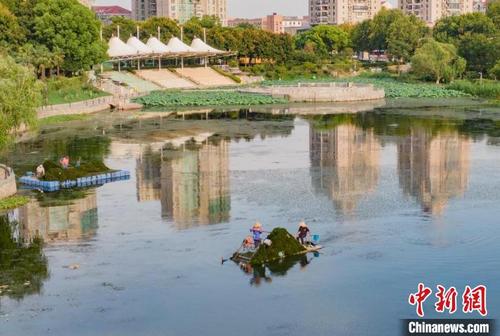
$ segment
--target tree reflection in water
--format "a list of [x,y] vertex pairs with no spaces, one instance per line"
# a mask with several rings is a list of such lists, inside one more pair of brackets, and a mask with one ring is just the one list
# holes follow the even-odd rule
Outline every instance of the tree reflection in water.
[[17,221],[10,221],[8,215],[0,215],[0,295],[19,300],[27,295],[39,293],[45,280],[49,277],[48,264],[47,259],[42,252],[43,244],[42,239],[35,239],[31,242],[24,243],[18,239],[16,234],[19,225]]

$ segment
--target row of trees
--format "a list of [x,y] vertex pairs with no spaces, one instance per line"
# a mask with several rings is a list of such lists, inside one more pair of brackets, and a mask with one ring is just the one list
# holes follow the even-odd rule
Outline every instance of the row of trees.
[[102,62],[106,55],[106,44],[99,40],[100,24],[93,12],[80,4],[77,0],[0,0],[0,47],[6,53],[15,58],[18,63],[34,66],[40,77],[44,77],[46,73],[53,69],[61,70],[67,74],[74,74],[89,69],[95,64]]

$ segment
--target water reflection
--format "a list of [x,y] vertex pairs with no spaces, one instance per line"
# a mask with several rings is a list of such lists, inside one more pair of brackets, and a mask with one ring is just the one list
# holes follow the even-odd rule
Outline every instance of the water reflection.
[[440,131],[435,135],[431,133],[429,129],[419,127],[412,129],[410,135],[400,138],[398,146],[398,161],[399,183],[404,193],[415,197],[421,205],[423,210],[428,213],[438,215],[442,214],[450,198],[461,195],[465,192],[468,184],[470,141],[467,137],[459,135],[457,131]]
[[353,214],[358,202],[361,198],[375,189],[378,183],[379,171],[379,155],[380,145],[372,129],[365,130],[351,123],[339,124],[331,129],[316,129],[311,123],[309,136],[312,184],[316,192],[325,194],[332,199],[336,210],[345,215]]
[[250,285],[257,287],[264,283],[272,283],[274,277],[283,277],[287,275],[289,271],[297,265],[301,271],[306,270],[307,266],[312,262],[313,258],[319,256],[318,252],[313,254],[306,254],[290,257],[264,265],[253,266],[247,263],[239,263],[239,267],[246,275],[250,276]]
[[80,198],[73,199],[62,204],[52,203],[44,204],[44,201],[33,199],[26,205],[18,209],[18,214],[16,219],[19,223],[19,234],[23,241],[30,242],[40,237],[46,243],[69,241],[92,238],[96,233],[98,227],[97,206],[97,202],[95,190],[91,189],[83,195],[79,195]]
[[173,152],[172,158],[167,158],[161,165],[161,194],[162,216],[172,220],[178,228],[186,228],[196,224],[202,225],[226,222],[230,219],[230,210],[231,206],[229,180],[229,141],[221,140],[217,143],[207,141],[193,149],[183,146],[181,150]]
[[22,242],[19,224],[10,214],[4,214],[0,216],[0,297],[4,295],[16,299],[21,299],[26,295],[39,293],[43,285],[43,281],[49,277],[48,265],[47,260],[42,251],[43,244],[40,239],[36,239],[32,242],[28,244]]

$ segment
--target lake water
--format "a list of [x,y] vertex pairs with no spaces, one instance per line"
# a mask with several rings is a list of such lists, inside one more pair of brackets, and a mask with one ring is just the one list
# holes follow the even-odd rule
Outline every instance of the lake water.
[[[28,242],[38,236],[44,238],[44,250],[32,250],[22,265],[30,271],[16,269],[16,257],[3,262],[0,271],[13,277],[13,290],[0,295],[0,335],[400,335],[400,318],[416,318],[415,308],[406,302],[420,281],[433,289],[438,284],[457,287],[460,295],[465,285],[487,284],[489,318],[500,318],[500,119],[493,112],[458,108],[384,109],[356,114],[304,116],[242,112],[202,114],[164,117],[146,113],[139,118],[108,116],[87,121],[43,127],[39,136],[18,144],[4,154],[1,161],[11,164],[19,174],[46,159],[68,154],[72,158],[103,159],[109,167],[130,170],[131,180],[109,183],[98,188],[53,194],[34,194],[30,204],[0,217],[0,237]],[[256,219],[268,230],[281,225],[293,233],[303,218],[325,246],[321,253],[248,274],[232,262],[220,263],[237,249]],[[424,305],[427,318],[443,317],[434,311],[432,297]]]

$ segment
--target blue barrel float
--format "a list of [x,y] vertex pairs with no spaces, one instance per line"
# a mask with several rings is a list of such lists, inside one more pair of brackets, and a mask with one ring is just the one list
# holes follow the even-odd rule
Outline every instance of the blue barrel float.
[[57,191],[61,189],[68,189],[78,187],[86,187],[100,185],[111,182],[130,179],[130,171],[119,170],[117,171],[108,172],[100,174],[82,177],[75,180],[57,181],[47,181],[39,180],[31,174],[28,174],[19,178],[20,183],[31,189],[39,189],[45,192],[50,192]]

